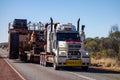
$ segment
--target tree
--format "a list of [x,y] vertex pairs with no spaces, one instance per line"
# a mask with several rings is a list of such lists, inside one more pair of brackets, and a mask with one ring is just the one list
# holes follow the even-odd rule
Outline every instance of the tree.
[[119,27],[116,23],[116,25],[114,25],[111,27],[111,31],[109,35],[109,39],[110,37],[111,39],[112,46],[111,44],[112,48],[112,50],[113,48],[115,52],[114,52],[117,57],[120,58],[119,54],[120,54],[119,52],[120,48],[119,50],[120,46],[120,34]]
[[92,57],[95,57],[96,56],[96,52],[97,54],[100,50],[99,45],[100,41],[98,37],[94,38],[95,39],[91,38],[87,38],[86,40],[85,49],[86,47],[88,51],[89,50],[91,54]]
[[100,37],[91,38],[87,38],[86,40],[85,49],[86,47],[89,51],[90,49],[90,52],[93,58],[94,56],[96,58],[97,53],[100,53],[98,54],[104,57],[111,57],[116,58],[117,57],[120,61],[120,35],[119,26],[117,25],[113,25],[111,28],[109,35],[110,36],[103,38],[105,37],[99,38]]
[[110,33],[116,32],[119,31],[119,26],[116,24],[112,26],[111,27]]

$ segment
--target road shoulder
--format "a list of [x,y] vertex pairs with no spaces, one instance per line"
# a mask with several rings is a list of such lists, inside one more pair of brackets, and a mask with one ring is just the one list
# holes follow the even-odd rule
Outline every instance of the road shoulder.
[[0,55],[0,79],[3,80],[23,80],[14,70],[10,67],[4,59],[6,57],[1,57]]

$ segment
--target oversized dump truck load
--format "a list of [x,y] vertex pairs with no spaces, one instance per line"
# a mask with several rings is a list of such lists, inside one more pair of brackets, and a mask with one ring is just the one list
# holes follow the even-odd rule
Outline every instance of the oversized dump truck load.
[[28,22],[28,24],[26,19],[16,19],[12,22],[14,23],[9,23],[9,27],[8,31],[9,35],[9,58],[12,59],[16,59],[20,58],[22,61],[26,61],[39,62],[40,58],[40,51],[43,51],[42,48],[43,50],[42,46],[44,46],[43,42],[43,38],[42,38],[44,33],[43,28],[44,26],[41,22],[37,23]]

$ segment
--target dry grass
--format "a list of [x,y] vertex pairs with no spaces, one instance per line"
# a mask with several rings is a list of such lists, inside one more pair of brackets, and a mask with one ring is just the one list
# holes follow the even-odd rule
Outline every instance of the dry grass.
[[115,70],[119,70],[120,72],[120,65],[117,61],[116,59],[106,58],[102,58],[97,60],[93,58],[91,58],[91,63],[94,64],[100,65],[104,68],[107,68]]

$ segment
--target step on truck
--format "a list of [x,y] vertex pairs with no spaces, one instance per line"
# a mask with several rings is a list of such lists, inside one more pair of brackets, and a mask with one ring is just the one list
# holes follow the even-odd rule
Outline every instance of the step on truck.
[[87,70],[90,64],[90,56],[88,52],[84,49],[85,35],[84,29],[85,25],[82,25],[81,31],[79,31],[79,25],[80,19],[78,19],[77,24],[77,31],[76,28],[72,23],[65,24],[61,24],[58,22],[54,23],[52,18],[50,18],[51,23],[47,23],[45,24],[44,35],[44,41],[45,39],[44,48],[44,52],[40,52],[40,64],[44,66],[50,66],[52,64],[55,70],[58,70],[59,68],[66,67],[82,67],[82,69]]

